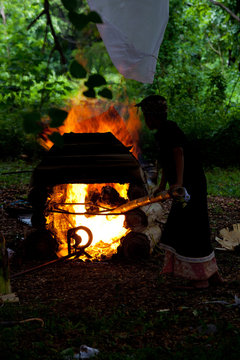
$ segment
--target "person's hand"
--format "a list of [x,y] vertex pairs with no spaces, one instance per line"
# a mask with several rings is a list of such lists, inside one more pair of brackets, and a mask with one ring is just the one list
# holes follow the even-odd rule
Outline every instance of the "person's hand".
[[156,185],[158,186],[154,186],[150,191],[150,196],[153,197],[157,196],[159,193],[165,190],[165,187],[161,185]]
[[170,190],[169,188],[170,192],[172,192],[177,189],[180,188],[182,188],[182,184],[176,183],[177,184],[170,185]]

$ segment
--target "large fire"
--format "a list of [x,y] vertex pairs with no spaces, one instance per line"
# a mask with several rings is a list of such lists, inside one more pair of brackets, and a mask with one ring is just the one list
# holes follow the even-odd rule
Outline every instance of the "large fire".
[[[125,215],[95,215],[88,212],[88,208],[89,204],[86,200],[90,191],[99,194],[104,186],[111,186],[118,192],[121,197],[127,200],[127,191],[130,184],[65,184],[54,187],[54,192],[48,200],[47,215],[47,228],[52,232],[59,242],[59,247],[58,256],[60,257],[68,255],[67,233],[69,229],[75,228],[79,226],[87,227],[91,232],[93,236],[93,241],[86,251],[91,257],[99,259],[113,255],[120,243],[120,238],[125,235],[128,231],[124,226]],[[83,230],[78,230],[77,233],[82,239],[81,246],[87,243],[88,239],[88,234]]]
[[[46,214],[47,228],[53,233],[59,244],[58,256],[61,257],[68,255],[69,251],[67,240],[67,234],[69,230],[79,226],[83,226],[89,229],[93,236],[93,241],[86,251],[92,258],[101,259],[105,257],[109,257],[116,252],[120,242],[121,237],[127,234],[128,230],[124,226],[125,215],[117,215],[89,214],[87,200],[90,192],[100,192],[103,187],[107,185],[115,189],[121,198],[128,200],[127,192],[130,184],[115,184],[64,184],[55,186],[51,195],[48,200]],[[110,132],[126,146],[130,147],[133,154],[137,157],[138,153],[138,136],[141,123],[135,107],[130,105],[123,119],[112,105],[107,111],[99,108],[98,104],[84,101],[81,105],[74,106],[70,109],[67,117],[62,126],[56,129],[52,129],[47,124],[40,143],[48,150],[54,144],[48,139],[47,135],[57,131],[62,135],[69,132],[80,133],[101,133]],[[88,234],[83,229],[76,232],[81,237],[81,246],[88,241]]]
[[48,138],[47,135],[57,132],[61,134],[73,132],[76,133],[101,133],[110,132],[120,141],[126,146],[132,147],[131,151],[137,158],[139,151],[138,147],[139,131],[141,127],[141,122],[136,108],[132,105],[126,106],[122,106],[120,113],[119,113],[112,104],[106,111],[106,105],[93,100],[94,101],[82,101],[80,105],[75,105],[68,111],[68,115],[63,124],[57,128],[50,128],[47,123],[41,138],[40,142],[46,149],[50,149],[53,144]]

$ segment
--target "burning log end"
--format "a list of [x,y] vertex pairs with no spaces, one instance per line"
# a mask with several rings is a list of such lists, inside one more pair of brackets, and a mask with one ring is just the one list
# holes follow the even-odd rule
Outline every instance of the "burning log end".
[[122,238],[121,239],[121,244],[118,249],[118,255],[125,258],[132,259],[145,259],[149,257],[150,251],[150,246],[148,238],[145,234],[138,232],[136,232],[132,231]]
[[126,213],[125,216],[124,226],[129,229],[138,228],[144,228],[148,226],[148,219],[146,214],[140,209],[136,209]]

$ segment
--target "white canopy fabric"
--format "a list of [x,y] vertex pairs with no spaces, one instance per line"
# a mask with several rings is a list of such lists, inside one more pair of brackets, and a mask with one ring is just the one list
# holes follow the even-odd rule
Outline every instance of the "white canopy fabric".
[[119,72],[127,78],[136,80],[143,83],[153,83],[159,49],[162,42],[165,30],[167,25],[169,13],[169,0],[88,0],[89,5],[91,10],[97,12],[102,18],[103,24],[98,24],[98,29],[109,54],[113,63]]

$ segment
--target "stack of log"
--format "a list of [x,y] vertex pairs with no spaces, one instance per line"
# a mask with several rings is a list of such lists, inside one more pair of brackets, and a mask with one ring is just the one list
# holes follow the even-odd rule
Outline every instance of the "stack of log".
[[[121,258],[136,259],[145,259],[149,257],[160,240],[162,232],[161,226],[162,206],[158,203],[155,203],[147,205],[129,211],[125,213],[125,220],[124,225],[129,231],[126,236],[121,238],[121,244],[118,248],[117,257]],[[127,200],[121,197],[115,189],[111,186],[104,186],[100,192],[97,191],[89,193],[85,200],[88,204],[87,211],[94,214],[102,208],[116,208],[117,212],[118,207],[126,203]],[[128,192],[129,201],[140,198],[145,194],[145,190],[138,186],[131,185]]]
[[158,203],[153,203],[134,210],[129,211],[125,215],[125,227],[129,229],[129,233],[125,236],[121,238],[121,245],[119,246],[117,254],[118,256],[130,259],[147,259],[153,251],[155,247],[159,242],[161,237],[162,231],[161,224],[162,210],[163,212],[162,206]]

